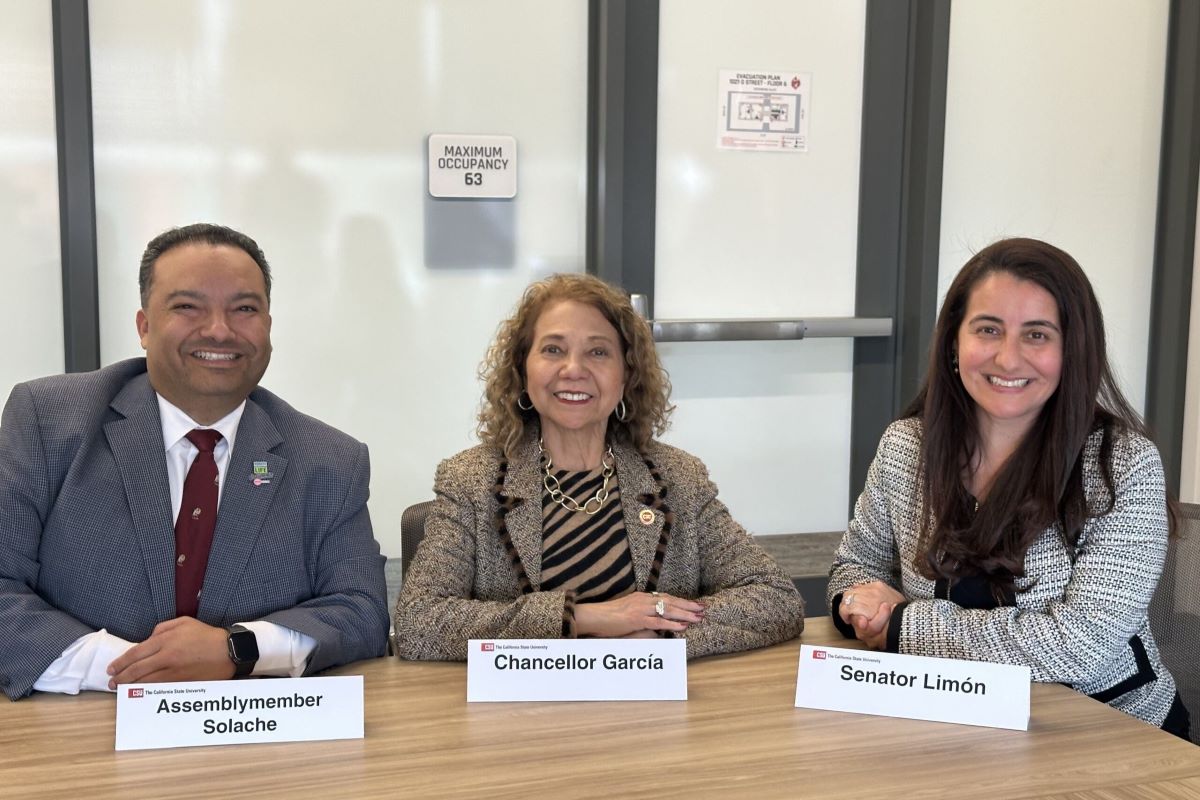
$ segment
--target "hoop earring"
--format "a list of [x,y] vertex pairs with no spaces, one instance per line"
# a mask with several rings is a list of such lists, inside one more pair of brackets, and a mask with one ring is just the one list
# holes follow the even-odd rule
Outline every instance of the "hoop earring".
[[[516,404],[519,409],[523,411],[528,411],[533,410],[534,406],[526,391],[522,390],[517,399]],[[523,405],[522,401],[523,397],[528,403],[528,405]]]
[[613,412],[616,419],[620,422],[624,423],[629,420],[629,413],[624,398],[622,398]]

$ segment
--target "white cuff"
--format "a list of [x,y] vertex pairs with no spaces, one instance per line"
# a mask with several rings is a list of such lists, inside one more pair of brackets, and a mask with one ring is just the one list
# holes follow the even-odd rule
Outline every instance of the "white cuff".
[[252,673],[253,676],[298,677],[303,675],[309,658],[316,647],[316,640],[304,634],[274,623],[260,620],[251,622],[243,622],[239,624],[255,633],[259,654],[259,658]]

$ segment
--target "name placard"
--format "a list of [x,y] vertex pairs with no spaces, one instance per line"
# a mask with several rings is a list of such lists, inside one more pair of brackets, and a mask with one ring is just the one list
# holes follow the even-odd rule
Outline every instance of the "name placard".
[[1028,667],[817,646],[801,645],[795,705],[801,707],[1022,730],[1028,730],[1030,700],[1030,671]]
[[363,738],[363,676],[334,677],[133,684],[121,684],[117,690],[116,729],[116,750],[131,750],[250,743]]
[[547,640],[535,639],[473,640],[468,643],[467,702],[649,700],[687,700],[686,659],[686,642],[681,639],[627,640],[621,639]]

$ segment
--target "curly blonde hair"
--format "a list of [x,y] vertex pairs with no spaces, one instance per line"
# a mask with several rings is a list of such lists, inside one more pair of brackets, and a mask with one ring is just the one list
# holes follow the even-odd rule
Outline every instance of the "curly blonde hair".
[[531,348],[535,325],[542,313],[554,303],[566,300],[579,302],[597,309],[619,333],[627,372],[623,399],[627,412],[626,422],[619,421],[614,414],[609,417],[608,436],[612,440],[644,450],[653,436],[662,434],[668,426],[670,413],[675,409],[669,404],[670,380],[658,357],[650,326],[633,308],[625,292],[592,275],[567,273],[554,275],[528,286],[512,317],[501,324],[479,370],[485,389],[477,430],[481,441],[501,450],[511,458],[529,423],[538,419],[536,410],[522,410],[517,403],[525,389],[525,363]]

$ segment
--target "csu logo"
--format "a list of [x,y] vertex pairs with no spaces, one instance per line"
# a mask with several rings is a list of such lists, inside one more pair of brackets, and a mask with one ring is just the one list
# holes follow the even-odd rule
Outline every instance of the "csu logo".
[[494,643],[489,642],[481,643],[481,650],[485,652],[490,652],[495,650],[495,646]]
[[812,654],[813,659],[820,660],[826,660],[826,651],[822,650],[814,650]]
[[128,698],[140,698],[144,696],[145,689],[141,688],[130,688],[128,691]]

